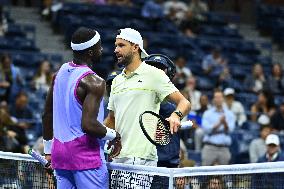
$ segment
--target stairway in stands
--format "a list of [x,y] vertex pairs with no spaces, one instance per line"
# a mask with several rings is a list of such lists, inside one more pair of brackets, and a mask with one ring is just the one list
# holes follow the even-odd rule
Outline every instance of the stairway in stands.
[[253,41],[259,46],[262,51],[263,54],[269,53],[266,49],[267,46],[261,47],[258,44],[265,43],[271,44],[272,53],[272,57],[273,63],[277,63],[278,62],[282,64],[284,67],[284,54],[283,50],[279,50],[277,45],[273,43],[270,37],[265,37],[260,35],[259,31],[255,28],[255,26],[244,24],[240,24],[239,27],[239,31],[240,33],[245,39]]
[[65,43],[64,45],[63,35],[58,34],[54,34],[54,33],[49,22],[41,18],[39,11],[37,8],[15,7],[11,6],[13,7],[8,8],[10,9],[11,18],[16,22],[14,23],[25,24],[31,24],[35,26],[36,26],[36,44],[43,53],[54,53],[61,54],[63,57],[64,62],[69,61],[72,57],[72,51],[69,49],[67,49]]

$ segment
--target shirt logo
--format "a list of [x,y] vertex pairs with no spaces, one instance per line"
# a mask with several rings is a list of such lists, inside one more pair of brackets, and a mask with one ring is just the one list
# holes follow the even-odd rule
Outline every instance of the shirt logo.
[[70,68],[69,67],[68,72],[73,72],[75,68]]
[[139,79],[138,82],[142,83],[141,79],[140,81]]

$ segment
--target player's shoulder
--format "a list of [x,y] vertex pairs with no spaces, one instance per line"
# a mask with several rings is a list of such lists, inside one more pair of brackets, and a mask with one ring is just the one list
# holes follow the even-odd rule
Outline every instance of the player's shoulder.
[[88,89],[92,91],[92,90],[96,90],[105,88],[105,80],[96,74],[93,74],[91,73],[89,74],[82,79],[80,83]]
[[147,72],[147,74],[149,74],[154,77],[160,76],[162,75],[166,75],[164,71],[153,66],[149,65],[144,62],[143,63],[143,64],[145,72]]

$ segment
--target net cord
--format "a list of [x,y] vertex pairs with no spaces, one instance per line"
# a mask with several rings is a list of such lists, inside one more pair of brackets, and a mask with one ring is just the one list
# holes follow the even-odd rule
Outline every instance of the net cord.
[[[240,164],[229,165],[209,166],[198,167],[178,168],[170,168],[154,167],[139,165],[129,165],[117,163],[107,163],[108,169],[113,170],[121,170],[138,173],[138,174],[161,175],[159,176],[177,177],[190,176],[213,175],[229,175],[242,174],[263,173],[284,172],[284,162],[271,162],[267,163],[262,163]],[[0,159],[22,160],[27,161],[37,162],[37,160],[33,159],[30,155],[17,153],[5,152],[0,151]]]

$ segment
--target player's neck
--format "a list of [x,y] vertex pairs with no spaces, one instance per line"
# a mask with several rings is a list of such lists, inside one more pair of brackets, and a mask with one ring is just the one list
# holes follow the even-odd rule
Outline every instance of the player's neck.
[[73,59],[73,63],[77,65],[88,65],[88,60],[83,59],[85,58],[74,57]]
[[127,75],[133,72],[141,65],[142,61],[138,58],[133,58],[132,62],[128,65],[125,67],[125,74]]

